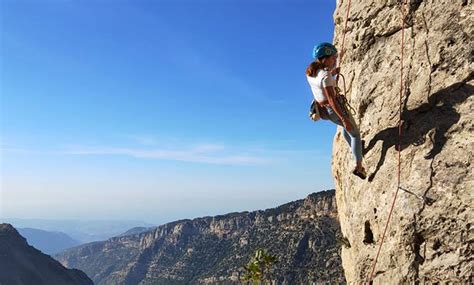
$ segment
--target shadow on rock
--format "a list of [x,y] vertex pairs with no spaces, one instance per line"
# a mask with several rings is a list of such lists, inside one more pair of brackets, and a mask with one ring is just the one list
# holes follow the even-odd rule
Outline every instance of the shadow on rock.
[[[434,130],[434,135],[428,136],[432,142],[432,148],[425,156],[426,159],[432,159],[441,152],[447,140],[447,131],[460,120],[460,114],[453,108],[474,94],[474,86],[466,83],[474,78],[474,71],[463,81],[452,85],[437,92],[430,96],[427,102],[412,110],[408,110],[405,103],[402,113],[402,135],[400,143],[401,152],[410,145],[418,146],[424,143],[431,130]],[[369,181],[373,180],[383,164],[385,160],[388,149],[393,146],[398,150],[398,126],[382,130],[375,135],[364,150],[364,154],[368,153],[376,144],[379,140],[383,142],[381,154],[380,158],[375,170],[369,177]]]

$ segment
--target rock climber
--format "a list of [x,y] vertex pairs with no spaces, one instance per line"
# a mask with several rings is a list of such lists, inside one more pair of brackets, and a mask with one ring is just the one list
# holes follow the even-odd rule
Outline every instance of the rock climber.
[[323,114],[321,117],[343,127],[343,135],[350,147],[356,162],[356,166],[352,173],[364,180],[367,175],[363,166],[362,147],[362,143],[358,127],[349,110],[336,99],[337,92],[336,90],[337,84],[334,78],[339,72],[339,68],[336,67],[338,52],[334,45],[327,43],[322,43],[315,46],[313,50],[313,55],[314,61],[310,63],[306,70],[307,79],[312,91],[314,98]]

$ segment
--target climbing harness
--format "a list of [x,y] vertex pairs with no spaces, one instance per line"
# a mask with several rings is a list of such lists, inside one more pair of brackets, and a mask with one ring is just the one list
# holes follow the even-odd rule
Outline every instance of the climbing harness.
[[317,121],[321,119],[327,119],[329,116],[327,111],[326,108],[320,106],[318,102],[314,99],[313,98],[310,108],[309,115],[310,119],[316,122]]
[[[346,89],[345,80],[344,76],[342,74],[338,74],[343,78],[343,84],[344,92],[343,94],[338,86],[335,86],[335,93],[336,91],[335,100],[336,104],[337,104],[345,117],[349,117],[350,114],[355,115],[355,110],[349,103],[345,95],[347,91]],[[329,115],[327,109],[319,105],[317,101],[313,99],[310,107],[309,116],[311,120],[316,121],[323,119],[328,119]]]

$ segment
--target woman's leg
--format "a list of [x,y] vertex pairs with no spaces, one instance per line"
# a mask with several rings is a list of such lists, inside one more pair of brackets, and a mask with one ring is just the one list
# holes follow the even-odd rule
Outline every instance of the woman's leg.
[[348,133],[345,129],[344,131],[350,138],[351,142],[350,144],[352,152],[356,161],[359,167],[360,165],[361,167],[362,159],[363,159],[362,154],[362,143],[360,133],[358,128],[351,116],[350,120],[351,122],[351,129]]
[[[352,116],[349,113],[349,119],[351,123],[351,129],[348,133],[344,128],[343,131],[343,135],[348,144],[351,148],[351,150],[358,166],[361,167],[362,159],[362,144],[359,130]],[[338,125],[343,126],[342,122],[340,120],[335,112],[330,108],[326,108],[328,109],[329,119],[333,122]]]
[[343,128],[343,134],[344,138],[350,147],[353,148],[351,147],[352,145],[352,138],[350,134]]

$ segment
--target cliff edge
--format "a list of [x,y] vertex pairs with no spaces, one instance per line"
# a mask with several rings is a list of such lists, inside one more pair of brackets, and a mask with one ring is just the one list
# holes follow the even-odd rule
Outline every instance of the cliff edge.
[[[472,284],[474,266],[472,244],[473,198],[474,180],[472,164],[474,145],[474,39],[474,10],[472,1],[437,1],[409,0],[406,9],[404,55],[404,85],[402,105],[401,174],[401,187],[416,194],[400,191],[375,271],[374,284],[408,284],[446,282],[457,284]],[[369,178],[364,181],[351,174],[354,164],[350,151],[339,129],[334,139],[332,168],[335,181],[338,213],[342,232],[351,245],[342,249],[343,266],[348,284],[362,284],[367,281],[386,222],[397,186],[398,148],[398,135],[401,47],[401,1],[368,0],[364,1],[352,1],[345,42],[346,50],[342,66],[348,88],[347,96],[356,113],[355,118],[359,124],[362,138],[365,142],[365,162]],[[336,25],[334,41],[340,50],[348,0],[338,0],[334,16]]]
[[74,269],[67,269],[51,257],[28,245],[27,241],[18,233],[14,227],[9,224],[0,224],[0,285],[28,285],[32,284],[39,285],[93,285],[93,282],[81,271]]

